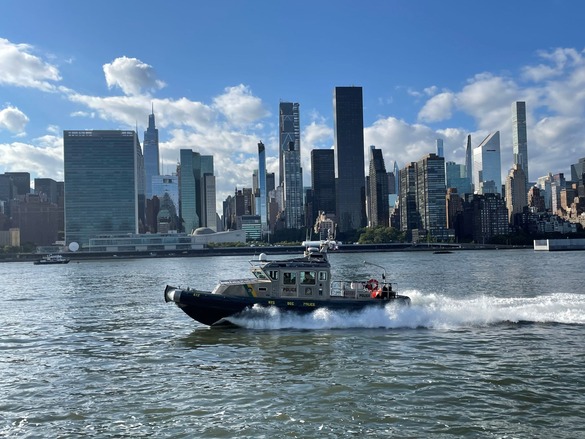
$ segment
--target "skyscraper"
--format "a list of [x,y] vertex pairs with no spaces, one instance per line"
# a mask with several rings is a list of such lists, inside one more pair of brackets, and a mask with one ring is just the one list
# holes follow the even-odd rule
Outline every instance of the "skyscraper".
[[417,183],[416,164],[415,162],[411,162],[403,169],[399,171],[400,179],[400,195],[399,199],[400,211],[400,229],[403,231],[411,231],[420,227],[420,216],[417,207]]
[[155,126],[155,118],[153,110],[149,117],[148,129],[144,133],[144,157],[145,179],[145,196],[149,199],[153,197],[152,182],[152,177],[160,175],[159,141],[158,130]]
[[339,232],[346,232],[366,226],[365,201],[364,143],[363,128],[363,100],[361,87],[336,87],[334,91],[334,129],[336,192],[336,210]]
[[524,207],[528,206],[527,199],[526,178],[523,170],[519,164],[514,164],[513,168],[510,171],[506,179],[506,205],[508,212],[508,220],[510,224],[513,224],[513,219],[515,214],[522,214]]
[[446,227],[446,198],[445,175],[445,165],[444,158],[434,154],[429,154],[417,162],[416,170],[417,178],[417,206],[420,216],[422,229],[425,229],[429,233],[431,237],[443,237]]
[[335,195],[335,178],[334,151],[331,149],[313,149],[311,152],[311,172],[313,195],[313,218],[318,218],[319,212],[324,212],[331,219],[335,213],[336,204]]
[[473,151],[473,180],[475,192],[480,194],[489,193],[497,193],[501,195],[501,169],[500,146],[500,139],[499,130],[488,135]]
[[443,139],[436,139],[436,152],[437,156],[442,157],[444,157],[444,150]]
[[140,182],[145,180],[139,173],[144,172],[142,152],[136,131],[64,131],[65,219],[65,239],[67,244],[77,242],[82,248],[89,246],[89,239],[101,234],[139,233],[139,211],[144,212],[144,207],[140,208]]
[[180,215],[183,221],[184,228],[187,234],[200,227],[207,227],[217,231],[215,199],[216,190],[213,166],[213,156],[205,156],[193,151],[189,149],[180,149],[180,158],[179,192],[180,206]]
[[525,185],[528,186],[529,177],[528,166],[527,137],[526,114],[526,106],[525,102],[517,101],[512,104],[513,134],[513,146],[514,164],[517,164],[523,170],[526,180]]
[[379,225],[389,227],[389,204],[388,175],[386,171],[383,155],[381,149],[376,149],[373,145],[370,147],[371,155],[369,167],[370,201],[370,211],[371,217],[368,221],[373,228]]
[[303,227],[303,190],[301,160],[299,103],[281,102],[280,107],[279,135],[280,145],[279,159],[280,171],[280,183],[284,188],[284,208],[287,228],[296,229]]
[[267,216],[268,214],[267,203],[266,160],[265,146],[261,141],[258,144],[259,168],[258,172],[259,188],[259,195],[260,199],[259,206],[259,212],[257,212],[261,219],[262,228],[263,232],[268,231],[268,221]]
[[466,155],[465,168],[466,172],[466,176],[472,186],[471,187],[471,191],[474,191],[473,184],[473,154],[471,140],[471,135],[467,135]]

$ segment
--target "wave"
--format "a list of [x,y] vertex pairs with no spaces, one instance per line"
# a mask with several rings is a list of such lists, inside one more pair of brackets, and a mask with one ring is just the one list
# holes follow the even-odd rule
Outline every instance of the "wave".
[[249,329],[333,329],[356,328],[407,328],[451,329],[488,326],[507,323],[530,323],[585,324],[585,295],[561,293],[535,297],[510,297],[478,296],[470,298],[454,298],[438,294],[427,294],[416,291],[408,291],[404,293],[411,298],[412,304],[408,307],[390,304],[383,308],[367,308],[358,312],[344,312],[319,309],[310,314],[301,315],[272,308],[257,307],[237,317],[228,319],[232,324]]

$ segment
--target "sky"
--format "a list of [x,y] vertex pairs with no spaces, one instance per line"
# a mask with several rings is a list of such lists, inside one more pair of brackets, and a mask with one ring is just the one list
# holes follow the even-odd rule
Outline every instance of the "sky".
[[474,148],[490,133],[500,130],[503,179],[513,164],[511,103],[526,101],[530,181],[546,174],[564,172],[570,179],[570,165],[585,156],[585,41],[582,20],[585,15],[585,2],[578,0],[495,0],[487,2],[445,0],[309,1],[242,0],[208,1],[64,1],[3,0],[0,6],[0,172],[30,171],[31,178],[44,177],[64,181],[62,130],[137,129],[141,143],[153,107],[159,132],[163,174],[174,172],[182,148],[214,156],[218,206],[236,188],[251,187],[253,170],[258,168],[257,142],[266,144],[268,172],[278,173],[278,108],[280,100],[300,103],[301,146],[304,186],[310,186],[310,150],[334,147],[333,87],[354,85],[363,87],[366,163],[370,144],[382,149],[388,171],[396,160],[400,168],[436,150],[435,139],[444,139],[445,160],[464,164],[466,137],[471,133]]

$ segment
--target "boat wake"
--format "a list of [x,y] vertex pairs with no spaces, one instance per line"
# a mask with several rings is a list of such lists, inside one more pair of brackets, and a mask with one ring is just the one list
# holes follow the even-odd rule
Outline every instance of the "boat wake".
[[506,297],[480,296],[469,298],[455,298],[434,294],[426,294],[416,291],[406,291],[403,293],[411,298],[412,302],[410,307],[389,304],[384,308],[368,308],[358,312],[335,312],[324,309],[319,309],[310,314],[300,315],[290,312],[282,312],[275,308],[256,307],[228,320],[231,324],[250,329],[332,329],[355,328],[408,328],[453,329],[469,327],[480,327],[508,323],[532,323],[585,324],[585,295],[559,293],[534,297]]

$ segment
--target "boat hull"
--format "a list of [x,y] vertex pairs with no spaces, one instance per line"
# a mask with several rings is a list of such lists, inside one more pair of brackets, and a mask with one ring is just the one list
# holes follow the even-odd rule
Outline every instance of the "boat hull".
[[409,305],[411,300],[406,296],[398,295],[385,299],[359,300],[344,298],[337,298],[326,300],[307,300],[295,298],[274,298],[240,297],[227,296],[191,289],[186,290],[167,286],[164,293],[165,302],[173,302],[193,319],[205,325],[212,326],[226,323],[225,319],[239,314],[247,309],[251,309],[255,305],[266,307],[275,307],[283,311],[306,314],[321,308],[325,308],[334,311],[358,311],[368,307],[383,307],[390,303]]

